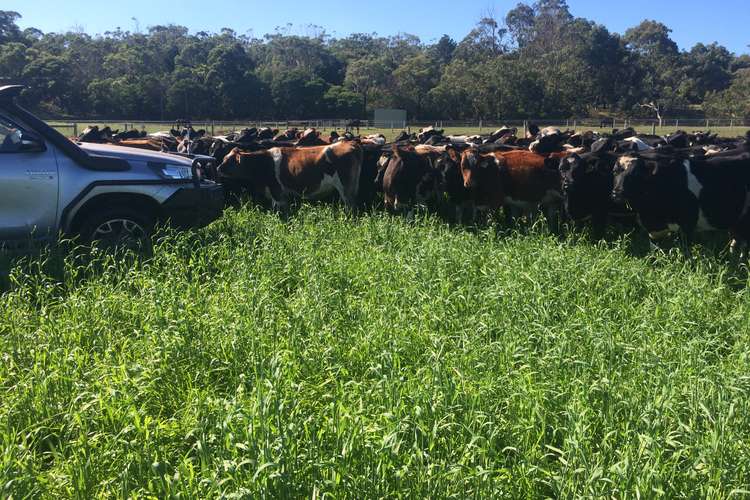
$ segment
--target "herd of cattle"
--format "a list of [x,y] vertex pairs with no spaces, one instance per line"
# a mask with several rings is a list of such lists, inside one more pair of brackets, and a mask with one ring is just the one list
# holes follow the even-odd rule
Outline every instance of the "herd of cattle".
[[589,222],[596,237],[602,237],[608,222],[622,218],[636,220],[655,242],[678,230],[689,239],[696,231],[719,230],[730,235],[732,250],[743,254],[750,239],[750,131],[745,138],[727,139],[708,133],[676,133],[666,137],[638,134],[633,129],[616,130],[609,134],[541,129],[532,125],[524,134],[506,127],[484,136],[449,136],[431,127],[414,134],[402,133],[390,144],[382,135],[358,136],[333,132],[325,139],[316,129],[279,131],[253,128],[214,138],[191,127],[148,135],[132,131],[122,134],[92,127],[79,136],[78,141],[103,142],[143,148],[214,156],[216,162],[215,179],[224,184],[228,192],[247,192],[256,200],[283,210],[293,198],[319,199],[334,194],[352,208],[382,203],[388,211],[408,211],[418,205],[434,208],[458,222],[470,222],[483,213],[503,208],[507,219],[543,212],[551,221],[560,215],[577,224]]

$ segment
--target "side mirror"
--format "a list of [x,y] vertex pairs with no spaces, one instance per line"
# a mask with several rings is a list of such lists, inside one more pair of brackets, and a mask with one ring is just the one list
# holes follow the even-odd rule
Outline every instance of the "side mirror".
[[42,138],[37,135],[33,133],[28,132],[24,132],[21,136],[20,144],[18,148],[19,152],[42,152],[46,151],[46,146]]

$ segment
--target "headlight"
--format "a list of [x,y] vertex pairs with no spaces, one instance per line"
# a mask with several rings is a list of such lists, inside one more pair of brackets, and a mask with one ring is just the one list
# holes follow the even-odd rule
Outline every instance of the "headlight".
[[162,175],[167,178],[174,179],[192,179],[192,174],[191,167],[187,166],[180,166],[170,165],[161,169]]

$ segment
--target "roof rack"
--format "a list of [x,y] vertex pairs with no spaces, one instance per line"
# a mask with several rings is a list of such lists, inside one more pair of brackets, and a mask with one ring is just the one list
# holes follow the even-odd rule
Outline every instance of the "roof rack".
[[22,85],[8,85],[0,87],[0,99],[11,99],[17,97],[20,93],[25,87]]

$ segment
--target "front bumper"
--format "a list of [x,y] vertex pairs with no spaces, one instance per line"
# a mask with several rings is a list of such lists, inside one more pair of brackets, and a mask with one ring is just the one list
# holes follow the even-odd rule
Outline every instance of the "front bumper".
[[201,182],[198,186],[192,185],[180,188],[165,201],[162,205],[163,212],[166,219],[170,220],[173,225],[179,228],[202,228],[222,216],[225,202],[224,190],[221,185],[211,182]]

